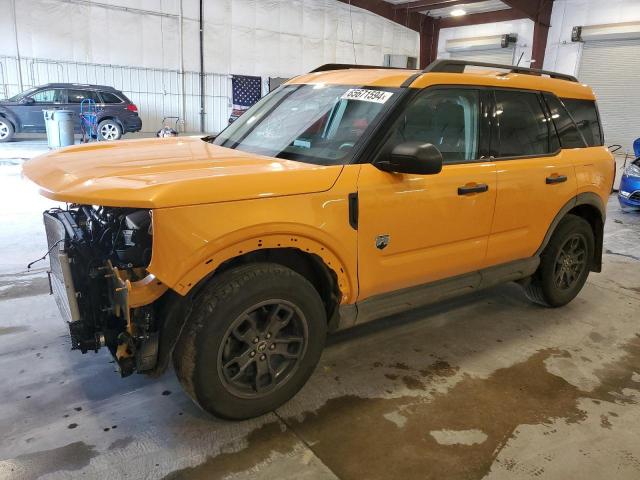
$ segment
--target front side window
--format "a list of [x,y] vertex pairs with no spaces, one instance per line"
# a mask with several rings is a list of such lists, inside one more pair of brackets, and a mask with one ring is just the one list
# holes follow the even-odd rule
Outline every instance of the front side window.
[[601,128],[598,116],[595,102],[590,100],[562,99],[562,102],[573,118],[578,128],[582,134],[588,146],[603,146],[603,141]]
[[62,102],[62,89],[47,89],[45,90],[41,90],[31,95],[35,102],[49,104],[58,103]]
[[478,158],[480,96],[479,91],[470,89],[438,88],[428,90],[418,96],[407,108],[394,125],[391,136],[382,151],[388,152],[396,145],[401,143],[417,141],[434,145],[442,154],[444,162],[448,163],[474,160]]
[[83,100],[88,99],[92,100],[97,103],[101,102],[97,95],[95,91],[69,89],[68,92],[68,103],[75,104],[80,104]]
[[350,164],[361,141],[397,99],[399,89],[389,89],[359,88],[351,86],[318,84],[314,85],[285,85],[263,98],[216,137],[213,144],[262,155],[324,165]]
[[499,90],[495,91],[496,101],[495,115],[499,128],[499,157],[509,157],[546,155],[557,150],[557,145],[555,145],[550,134],[550,127],[538,94],[533,92]]

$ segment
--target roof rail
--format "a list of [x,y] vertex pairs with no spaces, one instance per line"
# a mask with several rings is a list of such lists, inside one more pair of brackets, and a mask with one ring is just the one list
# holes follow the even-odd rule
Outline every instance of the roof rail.
[[433,73],[437,72],[444,73],[464,73],[465,67],[470,66],[485,67],[501,69],[507,70],[514,73],[533,75],[546,75],[552,78],[565,80],[573,82],[578,82],[577,78],[571,75],[537,69],[516,66],[488,63],[463,60],[442,59],[438,59],[427,66],[422,73]]
[[370,65],[348,64],[333,64],[325,64],[320,66],[315,69],[310,71],[309,73],[313,73],[326,71],[333,70],[356,69],[403,69],[396,67],[391,67],[376,65]]

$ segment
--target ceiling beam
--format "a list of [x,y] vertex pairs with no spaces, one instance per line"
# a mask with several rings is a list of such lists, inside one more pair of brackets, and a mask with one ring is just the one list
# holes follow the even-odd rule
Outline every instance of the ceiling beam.
[[420,33],[422,22],[424,15],[416,12],[406,10],[396,10],[392,4],[382,0],[337,0],[343,3],[366,10],[399,24]]
[[554,0],[542,0],[534,26],[534,34],[532,48],[532,60],[536,60],[534,66],[540,69],[544,69],[544,63],[546,48],[548,37]]
[[458,5],[478,3],[486,0],[420,0],[418,1],[412,1],[404,3],[394,4],[394,9],[399,10],[432,10],[456,6]]
[[537,21],[542,2],[539,0],[501,0],[513,9],[518,11],[524,15],[528,18],[532,20]]
[[440,21],[440,28],[448,28],[498,22],[523,19],[528,17],[519,11],[512,9],[507,9],[495,11],[475,14],[471,14],[458,17],[452,17],[442,18]]
[[422,28],[420,34],[419,68],[423,69],[437,58],[440,27],[440,19],[435,19],[428,16],[423,16]]

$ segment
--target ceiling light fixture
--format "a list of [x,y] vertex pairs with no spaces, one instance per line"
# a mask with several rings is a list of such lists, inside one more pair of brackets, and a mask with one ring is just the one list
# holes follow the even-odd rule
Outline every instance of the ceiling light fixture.
[[455,17],[466,15],[467,12],[463,9],[453,9],[450,14]]

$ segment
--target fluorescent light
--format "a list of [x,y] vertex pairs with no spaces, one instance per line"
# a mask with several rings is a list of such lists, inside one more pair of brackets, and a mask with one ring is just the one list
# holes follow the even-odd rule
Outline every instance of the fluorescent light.
[[467,12],[463,9],[455,9],[450,12],[450,15],[456,17],[466,15]]

